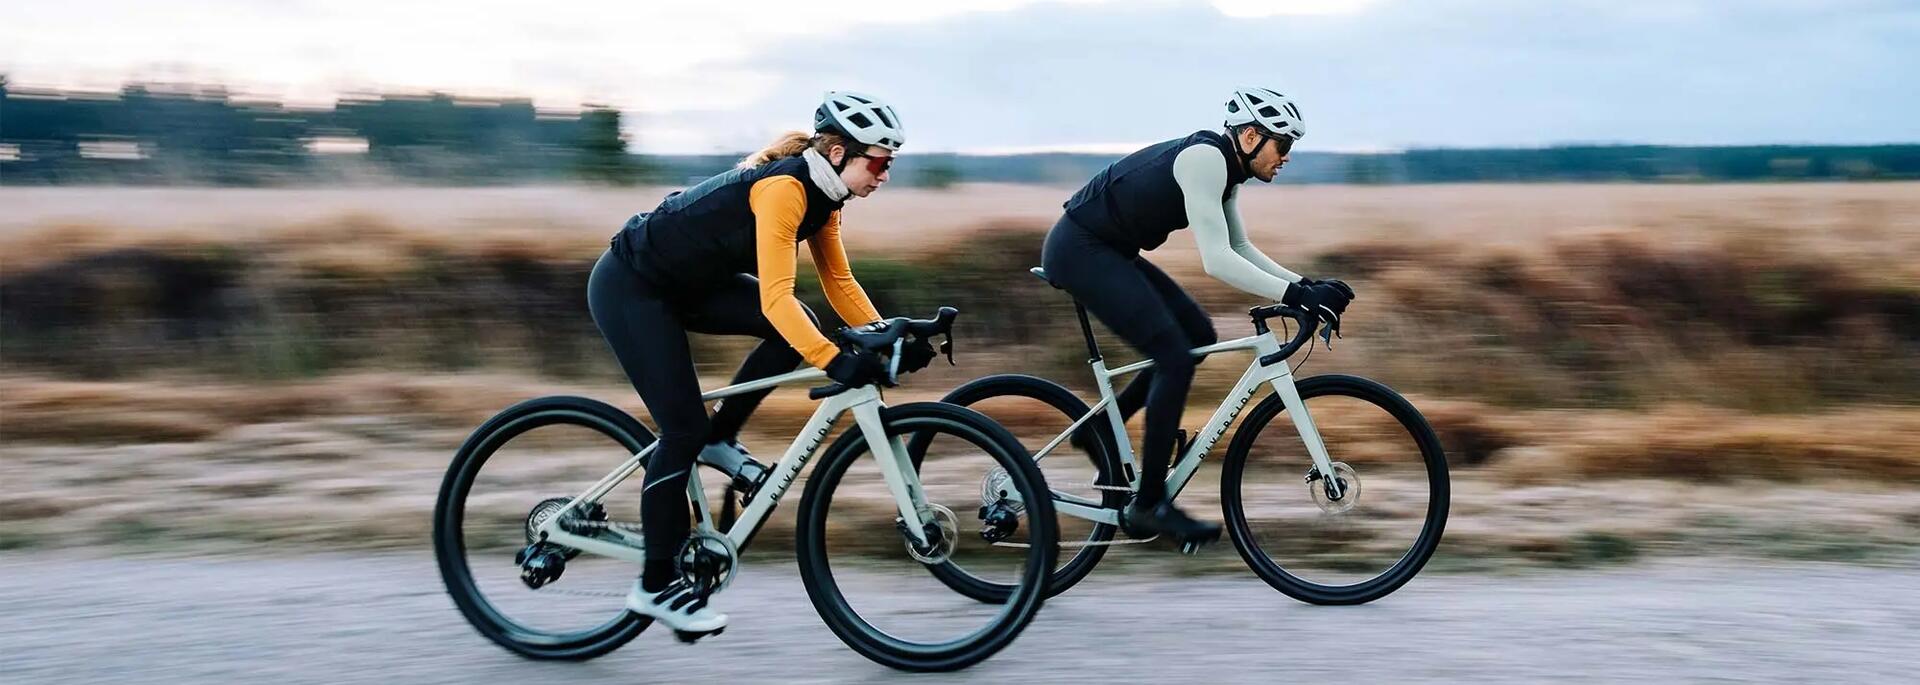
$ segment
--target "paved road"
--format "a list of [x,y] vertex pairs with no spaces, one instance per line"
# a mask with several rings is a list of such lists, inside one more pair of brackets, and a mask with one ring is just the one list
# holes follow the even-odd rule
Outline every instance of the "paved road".
[[[1429,575],[1387,600],[1365,607],[1317,608],[1293,603],[1250,577],[1176,579],[1136,574],[1101,574],[1050,604],[1017,643],[993,659],[963,673],[914,677],[934,681],[1037,682],[1150,679],[1173,682],[1540,682],[1546,679],[1597,682],[1909,682],[1920,663],[1920,569],[1809,565],[1777,568],[1725,560],[1506,577]],[[725,635],[690,647],[654,630],[609,657],[583,664],[536,663],[513,657],[481,639],[461,621],[442,591],[430,558],[422,556],[120,559],[13,553],[0,556],[0,682],[222,682],[274,683],[684,682],[721,676],[728,682],[882,682],[901,677],[846,650],[818,621],[792,568],[758,561],[726,595],[736,623]]]

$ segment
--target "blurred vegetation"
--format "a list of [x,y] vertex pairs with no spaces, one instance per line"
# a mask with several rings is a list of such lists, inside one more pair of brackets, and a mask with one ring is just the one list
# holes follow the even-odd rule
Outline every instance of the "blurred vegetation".
[[[1352,364],[1406,390],[1518,407],[1638,407],[1680,401],[1769,413],[1844,403],[1920,401],[1920,290],[1909,273],[1914,255],[1836,256],[1780,236],[1761,241],[1742,235],[1701,243],[1677,243],[1646,232],[1622,231],[1561,237],[1532,252],[1411,241],[1360,241],[1326,250],[1307,271],[1343,276],[1362,293],[1348,324],[1354,341],[1319,364]],[[15,261],[0,279],[0,368],[87,378],[114,378],[172,368],[245,378],[300,378],[358,369],[505,369],[564,378],[613,372],[585,307],[584,286],[601,240],[585,234],[561,241],[531,231],[450,233],[408,230],[373,217],[360,216],[246,234],[182,237],[94,235],[66,226],[16,237],[5,245],[9,255],[40,255],[40,263]],[[961,349],[992,350],[1000,365],[1082,383],[1087,375],[1069,298],[1024,272],[1039,261],[1040,226],[987,222],[965,239],[919,253],[857,254],[859,277],[882,311],[915,314],[945,304],[962,308]],[[1204,278],[1187,284],[1216,317],[1223,336],[1237,335],[1246,296]],[[802,269],[802,296],[826,313],[810,269]],[[723,365],[735,354],[702,354]],[[1201,384],[1231,380],[1203,374]]]
[[[1686,227],[1553,231],[1523,246],[1495,244],[1476,233],[1390,238],[1405,231],[1357,232],[1297,262],[1308,274],[1346,277],[1360,292],[1337,347],[1299,360],[1302,375],[1348,371],[1379,378],[1411,396],[1445,443],[1454,476],[1453,515],[1437,569],[1604,565],[1665,556],[1706,554],[1867,562],[1912,558],[1920,522],[1920,246],[1896,212],[1846,209],[1826,232],[1792,230],[1709,210],[1677,210]],[[605,231],[521,221],[408,224],[364,213],[296,224],[162,228],[59,224],[0,236],[0,480],[0,548],[83,545],[418,547],[447,454],[484,418],[515,402],[545,394],[585,394],[645,416],[588,318],[583,295],[589,267],[605,245]],[[891,401],[930,399],[970,377],[1007,370],[1037,373],[1086,390],[1089,378],[1069,298],[1024,272],[1038,262],[1043,225],[983,219],[968,228],[919,238],[909,250],[879,232],[853,240],[855,271],[884,313],[923,314],[944,303],[959,306],[959,368],[937,365],[888,396]],[[1211,312],[1222,337],[1245,335],[1247,296],[1199,275],[1191,254],[1172,248],[1153,255]],[[792,389],[771,395],[745,436],[757,448],[781,445],[816,406]],[[752,340],[695,335],[695,356],[709,385],[730,374]],[[1244,369],[1242,356],[1200,366],[1191,420]],[[1315,416],[1328,440],[1348,445],[1384,430],[1377,414]],[[1190,571],[1240,568],[1232,554],[1177,561]],[[1016,430],[1058,423],[1058,416],[995,415]],[[826,315],[811,269],[801,268],[801,296]],[[589,452],[569,462],[590,479],[605,464]],[[778,544],[791,517],[776,517],[768,544]],[[1134,357],[1101,329],[1113,359]]]

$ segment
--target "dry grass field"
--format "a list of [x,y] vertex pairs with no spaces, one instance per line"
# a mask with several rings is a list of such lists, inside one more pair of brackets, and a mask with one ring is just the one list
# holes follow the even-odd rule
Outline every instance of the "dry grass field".
[[[1241,204],[1258,243],[1280,262],[1312,275],[1346,277],[1359,291],[1343,341],[1314,355],[1300,373],[1351,372],[1381,379],[1411,396],[1442,434],[1455,469],[1454,521],[1441,559],[1466,569],[1517,561],[1557,564],[1613,561],[1645,554],[1722,554],[1873,560],[1920,540],[1920,184],[1800,184],[1723,186],[1531,185],[1252,188]],[[210,545],[420,546],[440,472],[467,429],[513,401],[558,392],[596,396],[645,416],[594,333],[582,302],[585,274],[611,229],[664,191],[560,188],[283,190],[0,188],[0,515],[0,547],[201,542]],[[889,397],[932,400],[967,378],[1005,370],[1038,373],[1087,389],[1066,299],[1024,273],[1068,188],[964,186],[950,192],[888,190],[847,210],[856,271],[887,313],[922,314],[941,303],[961,306],[960,368],[935,367]],[[1244,297],[1205,278],[1184,235],[1152,255],[1209,306],[1222,337],[1245,334]],[[812,407],[798,391],[777,393],[753,426],[752,446],[771,455]],[[1203,366],[1189,423],[1196,423],[1245,361],[1222,359]],[[696,340],[704,378],[719,385],[745,349],[741,340]],[[1326,431],[1365,434],[1369,425],[1325,417]],[[1001,416],[1025,437],[1044,417]],[[1206,480],[1193,496],[1212,503],[1218,491]]]

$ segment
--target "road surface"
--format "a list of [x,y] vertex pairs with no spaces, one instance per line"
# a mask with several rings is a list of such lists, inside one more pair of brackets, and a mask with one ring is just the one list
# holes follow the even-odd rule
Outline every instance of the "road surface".
[[[1124,679],[1172,682],[1645,682],[1909,682],[1920,663],[1920,569],[1702,561],[1508,576],[1428,575],[1374,606],[1315,608],[1290,601],[1250,576],[1174,578],[1134,572],[1103,573],[1049,604],[1014,646],[967,672],[913,677],[925,681],[1048,682]],[[723,601],[735,622],[725,635],[686,647],[656,629],[608,657],[582,664],[538,663],[514,657],[477,636],[453,610],[428,556],[371,556],[108,558],[95,554],[10,552],[0,556],[0,681],[22,683],[303,683],[684,682],[721,677],[720,682],[889,682],[904,675],[874,665],[844,647],[818,620],[790,563],[755,557]]]

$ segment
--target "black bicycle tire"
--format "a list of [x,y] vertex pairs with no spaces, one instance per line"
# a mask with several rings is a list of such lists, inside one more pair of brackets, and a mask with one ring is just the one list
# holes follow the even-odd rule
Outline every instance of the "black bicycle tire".
[[1319,396],[1337,395],[1366,401],[1389,412],[1418,443],[1428,474],[1430,500],[1421,532],[1406,554],[1384,573],[1359,583],[1339,586],[1314,583],[1289,573],[1260,549],[1246,518],[1241,489],[1248,454],[1261,431],[1286,408],[1278,395],[1270,395],[1257,405],[1237,431],[1223,463],[1221,481],[1222,508],[1234,545],[1248,566],[1270,586],[1297,600],[1318,605],[1355,605],[1374,601],[1392,593],[1414,578],[1435,553],[1443,536],[1450,502],[1450,482],[1443,447],[1430,425],[1412,404],[1384,384],[1356,376],[1334,374],[1309,377],[1296,383],[1303,402]]

